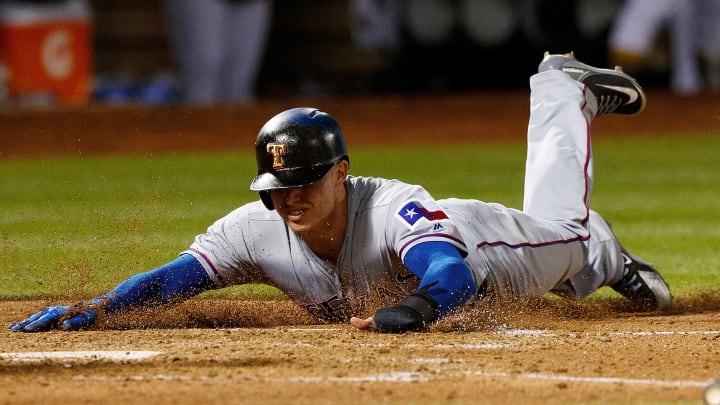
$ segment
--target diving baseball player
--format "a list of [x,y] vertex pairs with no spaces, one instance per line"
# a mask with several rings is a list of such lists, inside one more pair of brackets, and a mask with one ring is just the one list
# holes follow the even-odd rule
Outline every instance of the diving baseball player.
[[[580,300],[599,288],[608,285],[637,304],[639,310],[668,309],[672,294],[655,268],[625,252],[606,221],[588,207],[593,175],[589,122],[606,113],[637,114],[645,107],[645,96],[639,85],[623,72],[586,66],[570,55],[545,55],[537,74],[530,78],[531,101],[523,211],[477,200],[447,199],[435,200],[424,188],[394,180],[348,175],[350,160],[340,127],[329,114],[310,108],[294,108],[277,114],[260,129],[256,142],[257,174],[249,188],[259,193],[260,200],[240,207],[214,223],[175,260],[153,270],[133,276],[109,292],[84,304],[48,307],[9,328],[15,331],[40,331],[55,327],[73,331],[91,326],[103,314],[150,305],[174,303],[210,289],[245,283],[263,283],[275,286],[316,317],[333,322],[351,322],[356,328],[396,333],[422,329],[464,305],[482,297],[535,296],[550,292]],[[373,303],[384,303],[370,318],[352,317]]]

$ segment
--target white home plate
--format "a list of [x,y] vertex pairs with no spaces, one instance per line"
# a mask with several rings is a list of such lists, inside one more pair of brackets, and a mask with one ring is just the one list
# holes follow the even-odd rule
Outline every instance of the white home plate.
[[139,360],[145,359],[162,354],[162,352],[152,351],[57,351],[55,352],[27,352],[5,353],[0,353],[0,359],[24,362],[32,362],[46,360],[107,360],[116,361]]

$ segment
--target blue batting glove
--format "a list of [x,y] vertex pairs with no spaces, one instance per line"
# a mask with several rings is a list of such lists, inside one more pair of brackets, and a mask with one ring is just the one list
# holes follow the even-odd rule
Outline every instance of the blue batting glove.
[[86,328],[94,324],[97,319],[98,315],[96,310],[91,309],[80,313],[67,319],[62,322],[61,327],[63,330],[70,331],[75,331],[81,329]]
[[58,322],[64,315],[70,307],[68,306],[51,306],[45,308],[22,321],[10,325],[9,328],[11,331],[22,332],[35,332],[46,331],[56,326]]
[[[10,331],[25,332],[39,332],[57,328],[68,331],[72,331],[86,328],[94,324],[99,316],[97,308],[87,304],[80,303],[70,306],[55,306],[47,307],[35,314],[20,322],[9,325]],[[96,306],[100,301],[94,300],[89,303]]]

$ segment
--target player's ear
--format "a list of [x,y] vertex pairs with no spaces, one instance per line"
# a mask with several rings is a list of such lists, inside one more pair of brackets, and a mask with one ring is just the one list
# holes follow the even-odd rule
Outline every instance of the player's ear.
[[349,168],[348,160],[342,159],[336,163],[336,168],[335,166],[336,174],[336,184],[342,184],[345,180],[348,174]]

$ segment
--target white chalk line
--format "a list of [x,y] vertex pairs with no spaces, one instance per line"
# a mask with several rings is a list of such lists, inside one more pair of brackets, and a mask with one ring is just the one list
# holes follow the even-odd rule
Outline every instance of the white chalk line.
[[[392,382],[421,382],[430,381],[432,378],[428,375],[422,373],[408,371],[390,372],[373,375],[340,377],[332,376],[327,377],[309,376],[302,376],[283,378],[242,377],[244,381],[252,380],[285,383],[320,383],[324,382],[355,383]],[[193,381],[210,381],[214,377],[202,376],[170,375],[156,375],[146,376],[138,375],[130,376],[88,375],[80,374],[72,377],[73,380],[82,381]]]
[[626,332],[617,332],[609,333],[609,335],[620,336],[657,336],[678,335],[720,335],[720,330],[711,330],[709,331],[648,331]]
[[[596,377],[533,373],[516,373],[484,371],[467,371],[466,375],[478,377],[541,380],[558,382],[579,383],[645,385],[666,387],[689,388],[700,388],[706,386],[709,381],[644,379],[609,377]],[[374,383],[387,382],[410,383],[427,382],[447,378],[437,373],[427,373],[412,371],[397,371],[395,372],[353,376],[330,376],[326,377],[316,376],[300,376],[284,378],[267,378],[257,377],[253,380],[284,383],[323,383],[327,382],[340,383]],[[114,381],[205,381],[213,379],[207,376],[162,375],[141,376],[76,375],[72,378],[75,380]]]
[[[469,371],[465,374],[480,377],[543,380],[561,382],[611,384],[647,385],[656,386],[686,388],[703,387],[707,384],[707,380],[702,381],[682,380],[641,379],[612,377],[597,377],[531,373],[516,373],[484,371]],[[300,376],[289,378],[283,381],[291,382],[310,383],[335,382],[351,383],[366,382],[426,382],[440,378],[436,372],[432,374],[419,372],[405,371],[399,371],[390,373],[382,373],[373,375],[334,377]]]
[[353,376],[348,376],[340,377],[334,376],[326,377],[304,376],[292,377],[285,380],[288,382],[312,383],[331,382],[354,383],[390,382],[424,382],[429,381],[432,379],[430,375],[423,373],[408,371],[396,371],[398,372],[384,373],[380,373],[375,375]]
[[162,352],[152,351],[56,351],[52,352],[18,352],[0,353],[0,359],[21,362],[37,362],[45,360],[59,360],[70,361],[93,360],[127,361],[138,360],[144,360],[162,354]]
[[[429,348],[440,349],[504,349],[517,347],[517,344],[497,343],[480,343],[476,344],[405,344],[401,346],[404,348],[418,348],[425,349]],[[358,347],[374,348],[393,347],[398,345],[395,343],[365,343],[363,344],[357,344]]]
[[107,382],[126,381],[134,381],[138,382],[145,381],[187,381],[198,380],[205,381],[210,379],[206,376],[196,377],[177,375],[164,375],[164,374],[148,376],[135,375],[133,376],[119,376],[97,375],[93,375],[89,376],[81,374],[72,377],[73,380],[80,381],[103,381]]
[[287,328],[289,329],[285,329],[285,331],[290,332],[333,332],[340,331],[343,329],[339,328]]
[[676,335],[680,336],[705,335],[716,335],[720,336],[720,330],[694,331],[633,331],[611,332],[575,332],[559,334],[546,330],[544,330],[507,329],[503,327],[494,330],[495,334],[514,336],[524,336],[555,337],[563,335],[578,336],[637,336],[641,337],[646,336],[671,336]]
[[[634,331],[612,332],[592,332],[566,333],[566,335],[595,336],[660,336],[683,335],[720,335],[720,330],[709,330],[705,331],[699,330],[697,331]],[[509,328],[505,326],[500,326],[491,332],[502,335],[517,336],[524,336],[553,337],[560,335],[548,330],[536,329],[519,329]],[[299,333],[303,332],[312,333],[320,333],[341,331],[341,328],[287,328],[286,331]],[[486,347],[467,347],[470,348],[488,348]],[[497,348],[502,348],[502,345]]]
[[647,385],[674,387],[702,387],[706,385],[707,381],[672,380],[644,379],[640,379],[613,377],[598,377],[576,376],[552,374],[528,373],[522,374],[517,374],[502,372],[488,372],[481,371],[472,373],[474,375],[492,377],[503,377],[527,379],[550,380],[564,382],[576,382],[593,383],[618,384],[616,383]]
[[[544,380],[562,382],[613,384],[645,385],[686,388],[704,387],[708,381],[643,379],[612,377],[596,377],[533,373],[515,373],[484,371],[469,371],[464,374],[480,377]],[[335,377],[321,377],[307,376],[291,377],[285,381],[292,382],[315,383],[326,382],[343,382],[347,383],[368,382],[425,382],[440,378],[436,372],[432,374],[419,372],[405,371],[399,371],[390,373],[382,373],[374,375]]]

